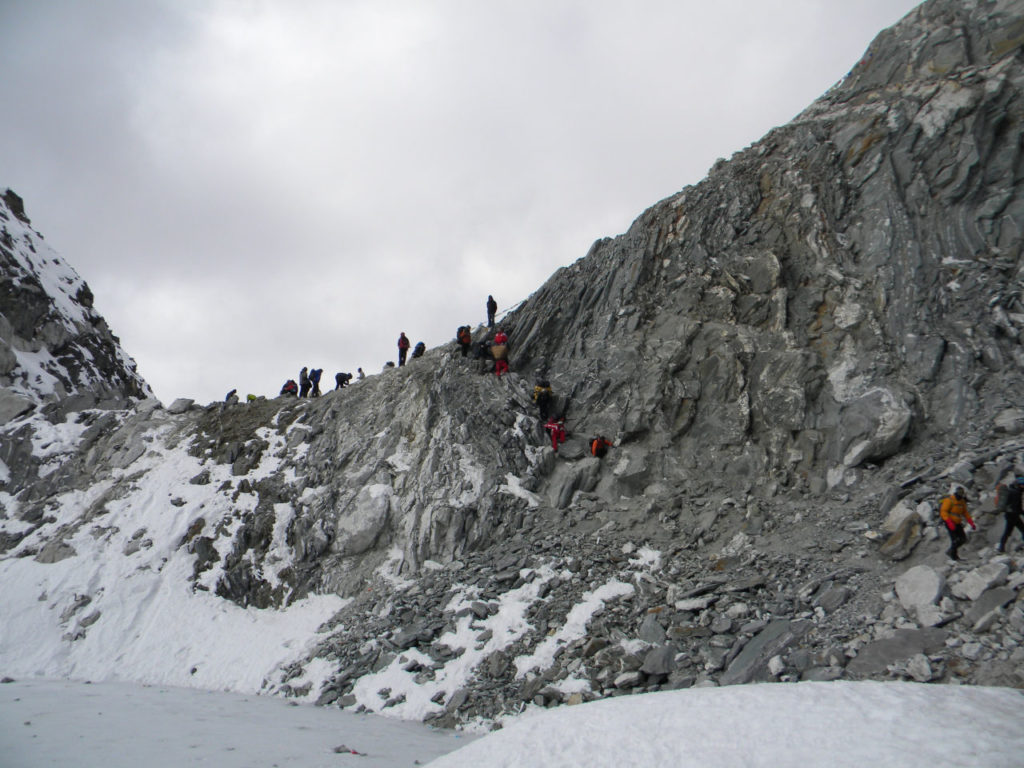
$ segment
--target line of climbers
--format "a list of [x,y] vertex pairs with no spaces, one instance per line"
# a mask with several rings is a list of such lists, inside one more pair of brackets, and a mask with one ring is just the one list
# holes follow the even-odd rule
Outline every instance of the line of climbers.
[[[293,379],[287,379],[280,391],[278,396],[295,396],[301,398],[321,396],[319,384],[324,369],[310,369],[304,366],[300,372],[298,383]],[[399,367],[405,366],[411,343],[403,330],[397,341]],[[488,295],[486,309],[489,327],[493,328],[497,305],[492,295]],[[344,388],[350,384],[354,375],[347,372],[338,372],[335,377],[336,385],[335,390]],[[425,342],[419,341],[412,349],[412,359],[422,357],[426,350]],[[231,404],[239,402],[237,389],[233,389],[225,396],[225,402]],[[470,326],[465,326],[466,348],[462,349],[465,356],[471,341]],[[364,379],[365,375],[361,367],[357,369],[356,380]],[[256,395],[248,394],[247,401],[252,402],[258,399]],[[388,361],[383,368],[395,368],[394,362]],[[459,342],[463,342],[462,329],[460,327]],[[508,370],[507,358],[504,364],[504,371]],[[495,340],[499,345],[499,352],[503,352],[500,347],[497,335]]]
[[[492,372],[499,378],[509,371],[509,336],[502,327],[495,328],[495,319],[497,304],[492,295],[488,295],[486,305],[488,331],[495,330],[493,338],[483,338],[476,345],[473,358],[482,361],[482,373]],[[551,412],[556,401],[549,381],[541,377],[533,390],[533,402],[537,405],[543,429],[549,433],[553,451],[557,454],[559,446],[565,442],[568,436],[566,425],[566,407],[557,416]],[[279,396],[316,397],[321,396],[320,383],[323,370],[304,367],[300,371],[298,383],[290,378],[282,386]],[[473,346],[471,325],[458,326],[455,339],[463,358],[467,358]],[[589,449],[592,456],[601,459],[614,444],[603,435],[597,435],[589,440]],[[411,343],[403,330],[397,340],[398,358],[398,367],[405,366]],[[340,372],[335,375],[336,391],[351,384],[353,373]],[[424,342],[420,341],[412,349],[412,360],[421,357],[426,349]],[[238,403],[237,390],[232,389],[225,398],[227,403]],[[365,375],[361,366],[355,376],[356,380],[363,380]],[[385,363],[385,369],[396,367],[392,361]],[[246,399],[253,401],[257,399],[255,395],[249,394]]]
[[[1004,528],[999,542],[995,549],[997,553],[1003,553],[1014,530],[1019,531],[1024,538],[1024,477],[1019,468],[1015,468],[1014,475],[1005,482],[998,482],[995,491],[995,512],[1003,514]],[[973,530],[977,529],[977,525],[967,508],[967,496],[965,486],[957,485],[952,494],[941,499],[939,512],[941,521],[949,533],[950,545],[946,552],[947,557],[955,561],[960,559],[959,550],[967,541],[966,524]]]

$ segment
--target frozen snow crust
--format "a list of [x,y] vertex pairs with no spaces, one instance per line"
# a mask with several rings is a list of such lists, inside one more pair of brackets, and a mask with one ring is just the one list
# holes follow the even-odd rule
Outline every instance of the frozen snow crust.
[[[79,283],[54,256],[25,265],[41,249],[16,203],[5,197],[4,401],[28,404],[10,409],[0,426],[0,675],[121,680],[263,692],[449,726],[490,724],[522,711],[631,693],[765,681],[896,680],[1024,686],[1024,559],[993,551],[1003,525],[991,511],[993,486],[1008,472],[1024,472],[1022,241],[1024,202],[1017,166],[1024,74],[1019,59],[1024,3],[928,2],[878,39],[848,77],[796,119],[712,170],[707,180],[651,207],[622,237],[597,241],[587,256],[558,273],[506,318],[512,371],[499,379],[451,345],[317,399],[160,406],[126,365],[113,379],[67,361],[83,322],[102,329]],[[955,484],[964,484],[979,525],[956,563],[945,559],[945,530],[935,524],[937,501]],[[550,379],[571,437],[554,453],[530,395],[540,377]],[[587,440],[600,433],[616,441],[604,459],[590,456]],[[30,329],[23,307],[40,307],[45,335]]]

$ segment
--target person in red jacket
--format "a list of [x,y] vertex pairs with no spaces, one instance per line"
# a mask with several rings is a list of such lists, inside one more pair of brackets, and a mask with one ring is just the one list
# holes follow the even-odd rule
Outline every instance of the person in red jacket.
[[495,360],[495,373],[499,378],[502,373],[508,372],[509,368],[507,357],[508,353],[508,337],[500,327],[495,336],[491,349],[491,353]]
[[948,530],[952,546],[947,551],[947,555],[954,560],[959,560],[958,553],[959,547],[966,543],[967,538],[964,528],[964,522],[968,523],[972,529],[976,529],[976,524],[967,510],[966,497],[966,490],[961,486],[957,486],[953,494],[942,499],[940,507],[940,516]]
[[410,346],[410,343],[404,332],[401,332],[400,336],[397,342],[398,350],[398,365],[400,367],[405,365],[407,353]]
[[564,421],[564,417],[557,417],[553,416],[545,423],[544,428],[550,432],[553,450],[557,453],[559,444],[565,442],[567,436]]

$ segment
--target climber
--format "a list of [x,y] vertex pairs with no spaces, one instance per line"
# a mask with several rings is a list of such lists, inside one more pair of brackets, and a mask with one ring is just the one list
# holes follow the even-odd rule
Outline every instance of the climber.
[[299,382],[300,388],[298,397],[302,398],[306,398],[310,390],[311,384],[308,374],[308,367],[304,366],[300,372]]
[[231,404],[239,403],[239,399],[237,395],[237,389],[233,389],[225,396],[225,402]]
[[323,369],[314,369],[309,372],[309,381],[312,386],[312,390],[310,393],[310,397],[319,397],[321,393],[319,385],[323,371]]
[[553,400],[553,393],[550,384],[547,380],[539,379],[534,389],[532,398],[534,402],[538,407],[540,419],[547,421],[549,415],[549,411]]
[[550,432],[553,450],[557,453],[559,444],[565,442],[567,435],[564,422],[564,417],[560,416],[557,417],[553,416],[545,423],[544,428]]
[[492,295],[489,295],[486,304],[488,327],[493,329],[495,324],[495,316],[497,309],[497,305]]
[[298,395],[299,390],[298,386],[294,380],[290,379],[285,382],[282,388],[279,396],[289,395],[290,396],[294,396]]
[[482,374],[487,374],[494,371],[494,360],[491,353],[492,342],[487,339],[483,339],[475,345],[473,359],[480,361],[480,368],[479,372]]
[[346,387],[351,381],[353,377],[351,373],[340,372],[336,374],[336,390]]
[[424,342],[420,341],[414,346],[412,354],[412,358],[415,359],[423,356],[425,350],[425,346]]
[[502,373],[508,372],[509,368],[507,357],[508,353],[508,338],[502,329],[499,328],[494,338],[494,342],[491,348],[491,354],[495,361],[495,373],[499,378]]
[[363,380],[365,377],[365,373],[364,373],[362,368],[360,367],[358,368],[357,369],[357,380]]
[[598,458],[605,456],[609,447],[613,447],[613,442],[608,440],[606,437],[599,435],[591,440],[590,446],[592,455]]
[[404,332],[401,332],[400,336],[397,342],[398,352],[398,366],[400,367],[405,365],[407,353],[410,346],[410,343]]
[[462,357],[466,357],[472,344],[472,338],[470,326],[467,325],[458,327],[456,339],[461,349]]
[[1003,552],[1012,533],[1015,528],[1024,536],[1024,522],[1022,522],[1022,491],[1024,491],[1024,476],[1018,476],[1006,485],[999,488],[997,509],[1003,513],[1005,524],[1004,530],[997,548],[997,552]]
[[963,486],[957,486],[953,494],[942,499],[940,507],[940,516],[947,528],[950,536],[951,545],[947,551],[947,555],[954,560],[959,560],[958,551],[959,547],[966,543],[967,538],[964,528],[964,522],[968,523],[973,530],[977,527],[973,519],[967,511],[966,492]]

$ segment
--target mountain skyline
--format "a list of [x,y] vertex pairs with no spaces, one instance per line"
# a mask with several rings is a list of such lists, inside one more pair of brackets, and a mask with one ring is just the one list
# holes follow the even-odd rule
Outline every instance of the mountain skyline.
[[399,331],[432,347],[452,339],[457,325],[482,322],[488,293],[506,310],[532,293],[553,271],[582,257],[595,239],[621,232],[650,203],[699,180],[717,157],[727,157],[791,117],[851,69],[876,33],[914,7],[910,1],[873,0],[853,7],[821,2],[681,3],[528,5],[507,3],[471,9],[449,4],[259,6],[109,1],[98,3],[7,4],[0,12],[1,97],[19,106],[0,132],[0,178],[23,197],[32,222],[87,278],[101,310],[161,400],[217,401],[230,390],[271,396],[303,366],[375,374],[394,354]]

